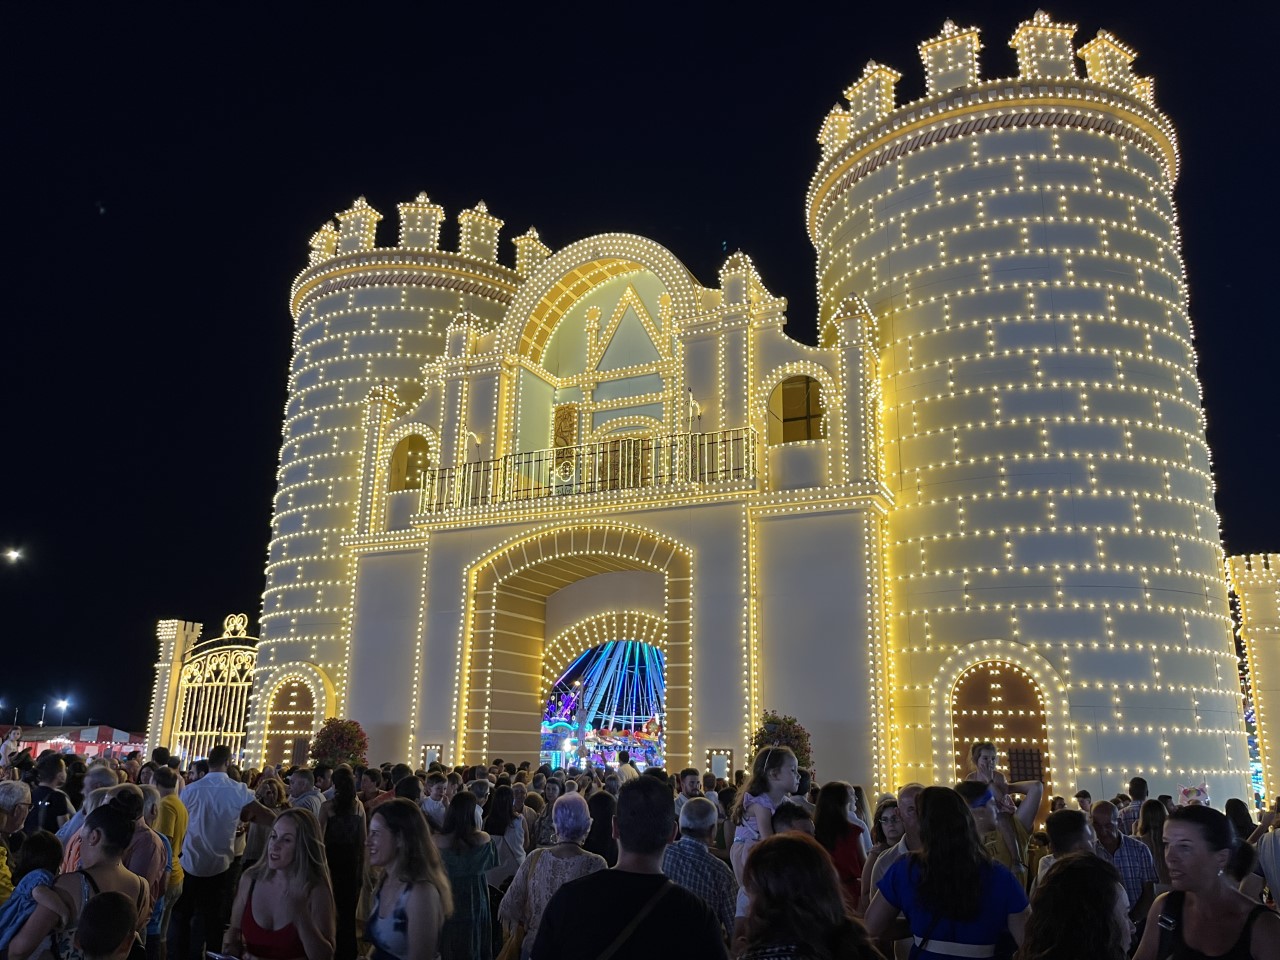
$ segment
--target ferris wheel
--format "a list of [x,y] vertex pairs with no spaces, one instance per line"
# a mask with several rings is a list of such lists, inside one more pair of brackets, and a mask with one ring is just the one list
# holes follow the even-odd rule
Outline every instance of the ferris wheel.
[[579,723],[579,710],[585,710],[585,726],[592,729],[638,730],[655,718],[661,723],[665,718],[665,679],[663,654],[656,646],[638,641],[609,641],[580,655],[553,685],[544,716],[544,722]]

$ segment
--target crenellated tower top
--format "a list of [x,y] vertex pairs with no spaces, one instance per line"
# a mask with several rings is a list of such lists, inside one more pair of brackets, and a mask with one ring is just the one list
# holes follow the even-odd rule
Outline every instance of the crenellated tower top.
[[310,238],[308,265],[294,281],[290,303],[293,314],[298,316],[308,301],[334,289],[385,284],[390,269],[411,286],[466,286],[487,298],[503,304],[509,302],[522,277],[550,252],[533,229],[514,241],[516,270],[498,261],[499,234],[505,222],[493,215],[483,201],[458,214],[459,241],[456,251],[441,249],[440,236],[446,211],[421,191],[413,199],[398,204],[399,230],[395,246],[378,246],[377,233],[382,214],[360,196],[347,209],[334,214],[338,225],[329,220]]
[[[817,136],[823,158],[810,188],[808,200],[810,236],[818,242],[817,222],[843,177],[864,175],[894,152],[896,156],[957,134],[947,124],[1008,125],[1016,114],[1027,113],[1017,125],[1066,125],[1109,132],[1142,144],[1160,158],[1168,181],[1176,179],[1178,160],[1173,126],[1155,107],[1153,81],[1133,74],[1132,64],[1138,53],[1105,30],[1076,50],[1076,24],[1056,22],[1042,9],[1018,25],[1009,42],[1018,54],[1018,76],[1011,78],[983,79],[980,66],[981,32],[977,26],[962,27],[947,19],[938,34],[918,44],[927,87],[924,98],[899,106],[895,102],[895,87],[902,74],[888,66],[869,60],[860,77],[844,91],[845,103],[837,103],[825,117]],[[1079,76],[1075,62],[1077,56],[1085,62],[1085,78]]]

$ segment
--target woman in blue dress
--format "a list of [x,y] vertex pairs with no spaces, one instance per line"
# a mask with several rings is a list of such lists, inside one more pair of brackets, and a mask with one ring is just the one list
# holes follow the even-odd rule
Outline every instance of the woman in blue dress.
[[917,801],[923,852],[898,859],[881,880],[864,919],[873,939],[888,935],[900,912],[904,915],[914,942],[912,957],[921,960],[944,960],[949,957],[996,957],[997,947],[1007,932],[1020,947],[1029,913],[1028,902],[1022,886],[1008,869],[992,861],[983,847],[967,805],[959,794],[949,788],[927,787]]

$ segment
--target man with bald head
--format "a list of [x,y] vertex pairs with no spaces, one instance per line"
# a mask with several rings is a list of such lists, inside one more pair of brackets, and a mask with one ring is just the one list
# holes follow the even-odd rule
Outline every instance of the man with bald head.
[[1145,916],[1154,896],[1154,886],[1158,878],[1152,853],[1143,842],[1133,837],[1123,835],[1119,829],[1117,808],[1109,801],[1097,801],[1092,804],[1090,812],[1093,829],[1097,839],[1095,849],[1098,856],[1112,864],[1120,874],[1128,899],[1130,918],[1136,922]]

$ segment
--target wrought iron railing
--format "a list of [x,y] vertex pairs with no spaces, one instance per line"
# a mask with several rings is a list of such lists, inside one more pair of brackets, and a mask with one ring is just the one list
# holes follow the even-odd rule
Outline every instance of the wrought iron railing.
[[750,427],[707,433],[689,433],[660,437],[627,437],[512,454],[493,460],[470,462],[459,467],[429,468],[424,471],[420,511],[426,513],[571,495],[678,485],[714,485],[754,480],[758,472],[756,431]]

